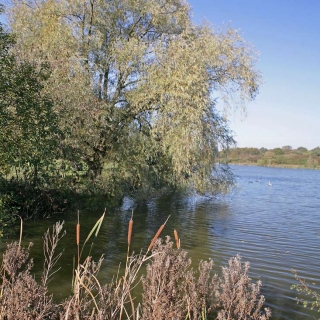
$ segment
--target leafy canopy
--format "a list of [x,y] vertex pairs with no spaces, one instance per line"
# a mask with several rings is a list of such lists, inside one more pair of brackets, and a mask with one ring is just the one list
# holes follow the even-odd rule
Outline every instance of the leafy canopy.
[[130,190],[151,186],[157,188],[168,185],[175,187],[193,187],[199,192],[217,192],[225,190],[231,180],[228,171],[216,165],[218,150],[227,148],[234,143],[226,118],[221,116],[216,108],[216,98],[220,97],[227,105],[243,107],[246,101],[253,99],[258,91],[260,77],[255,68],[256,52],[232,29],[218,30],[207,24],[193,25],[189,6],[184,0],[98,0],[87,2],[76,0],[13,0],[10,10],[10,25],[17,37],[15,52],[21,59],[49,64],[52,72],[43,89],[55,100],[55,110],[59,115],[59,127],[65,133],[61,143],[64,147],[64,157],[73,161],[84,161],[88,166],[88,173],[95,182],[107,177],[111,181],[119,181]]
[[0,173],[7,173],[13,166],[22,168],[27,166],[43,166],[53,159],[56,152],[59,130],[57,124],[57,116],[53,111],[53,103],[47,95],[42,94],[43,83],[49,76],[48,66],[44,65],[37,67],[30,62],[19,62],[16,58],[10,51],[13,47],[15,41],[13,36],[5,31],[0,23],[0,143],[1,147],[0,152]]

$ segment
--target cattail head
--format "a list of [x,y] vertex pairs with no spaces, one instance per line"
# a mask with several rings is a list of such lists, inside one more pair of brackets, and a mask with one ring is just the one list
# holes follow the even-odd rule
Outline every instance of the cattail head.
[[132,236],[133,224],[133,222],[132,217],[129,222],[128,235],[128,245],[130,245]]
[[81,224],[77,223],[76,228],[76,244],[79,245],[80,243],[80,225]]
[[149,246],[147,251],[150,251],[152,248],[155,242],[158,238],[165,226],[167,222],[170,217],[170,214],[166,220],[162,226],[161,224],[161,226],[153,238]]
[[151,241],[149,247],[148,246],[148,250],[149,252],[152,248],[156,240],[157,240],[165,226],[164,223],[158,230],[157,232]]
[[178,233],[176,229],[174,229],[174,236],[176,243],[177,249],[180,249],[180,240],[178,236]]
[[132,237],[133,223],[133,209],[132,211],[131,218],[129,222],[128,231],[128,249],[129,251],[129,247],[131,242]]

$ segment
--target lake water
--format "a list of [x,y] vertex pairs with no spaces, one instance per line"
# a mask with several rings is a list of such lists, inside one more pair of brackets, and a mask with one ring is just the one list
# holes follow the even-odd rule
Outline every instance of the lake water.
[[[308,170],[237,166],[231,166],[237,178],[237,189],[227,196],[213,199],[195,196],[185,197],[164,197],[138,205],[126,198],[121,207],[108,212],[99,235],[92,248],[92,255],[97,258],[104,253],[105,262],[101,271],[102,280],[107,280],[116,272],[120,262],[124,263],[127,245],[127,228],[131,213],[134,208],[134,229],[132,247],[136,252],[148,247],[150,240],[167,217],[171,215],[163,233],[173,236],[173,230],[178,229],[182,248],[188,249],[195,265],[201,259],[213,258],[218,273],[230,257],[240,253],[243,261],[250,261],[250,275],[253,280],[261,279],[263,284],[262,293],[266,298],[266,305],[272,308],[272,319],[314,319],[318,314],[297,304],[295,298],[298,294],[289,287],[296,282],[291,270],[296,269],[301,277],[305,278],[312,287],[320,292],[320,171]],[[76,253],[75,234],[76,215],[71,213],[66,222],[67,235],[61,243],[64,253],[60,263],[61,269],[52,283],[51,289],[57,297],[64,297],[70,293],[70,280],[72,275],[73,257]],[[42,223],[27,223],[24,228],[24,242],[34,242],[31,255],[35,257],[35,271],[40,270],[42,263],[42,244],[41,237],[52,221]],[[89,204],[85,207],[79,208],[83,241],[107,204],[102,202]],[[268,185],[269,180],[273,186]],[[5,247],[2,243],[1,250]]]

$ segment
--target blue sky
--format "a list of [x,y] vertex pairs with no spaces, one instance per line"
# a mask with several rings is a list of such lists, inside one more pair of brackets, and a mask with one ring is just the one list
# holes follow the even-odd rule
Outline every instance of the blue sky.
[[[193,11],[193,18],[196,23],[207,20],[217,27],[225,26],[230,22],[232,28],[239,29],[242,36],[260,52],[260,56],[257,67],[261,72],[264,82],[255,101],[247,105],[247,117],[239,112],[230,113],[230,126],[234,133],[239,147],[265,147],[269,149],[286,145],[290,145],[294,148],[301,146],[311,149],[320,146],[320,100],[318,96],[320,92],[320,0],[315,0],[187,0]],[[4,20],[0,16],[0,21]]]
[[195,22],[200,22],[204,19],[208,20],[215,26],[225,26],[230,22],[232,28],[239,29],[244,39],[254,45],[260,53],[260,57],[257,67],[261,72],[264,82],[255,101],[247,105],[247,116],[245,117],[238,112],[232,113],[230,117],[230,126],[234,133],[239,147],[265,147],[269,149],[286,145],[290,145],[294,148],[301,146],[311,149],[320,146],[320,100],[318,96],[320,91],[320,1],[315,0],[204,0],[188,0],[192,8]]

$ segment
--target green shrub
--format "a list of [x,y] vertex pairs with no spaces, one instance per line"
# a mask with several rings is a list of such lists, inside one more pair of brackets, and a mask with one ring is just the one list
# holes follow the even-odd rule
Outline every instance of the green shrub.
[[58,190],[46,188],[35,187],[27,182],[12,180],[8,181],[4,179],[0,179],[0,224],[1,222],[0,236],[7,236],[16,232],[19,224],[16,222],[20,222],[20,218],[24,220],[34,220],[40,218],[46,218],[58,212],[63,212],[67,207],[69,203],[68,199],[72,196],[70,190]]
[[292,284],[291,289],[295,289],[298,293],[302,293],[310,297],[311,299],[312,300],[308,300],[303,298],[297,298],[297,303],[302,303],[304,307],[308,307],[308,305],[311,309],[316,309],[319,313],[320,315],[320,293],[312,289],[308,283],[303,279],[299,277],[296,271],[297,270],[292,270],[298,283],[298,284],[293,285]]

